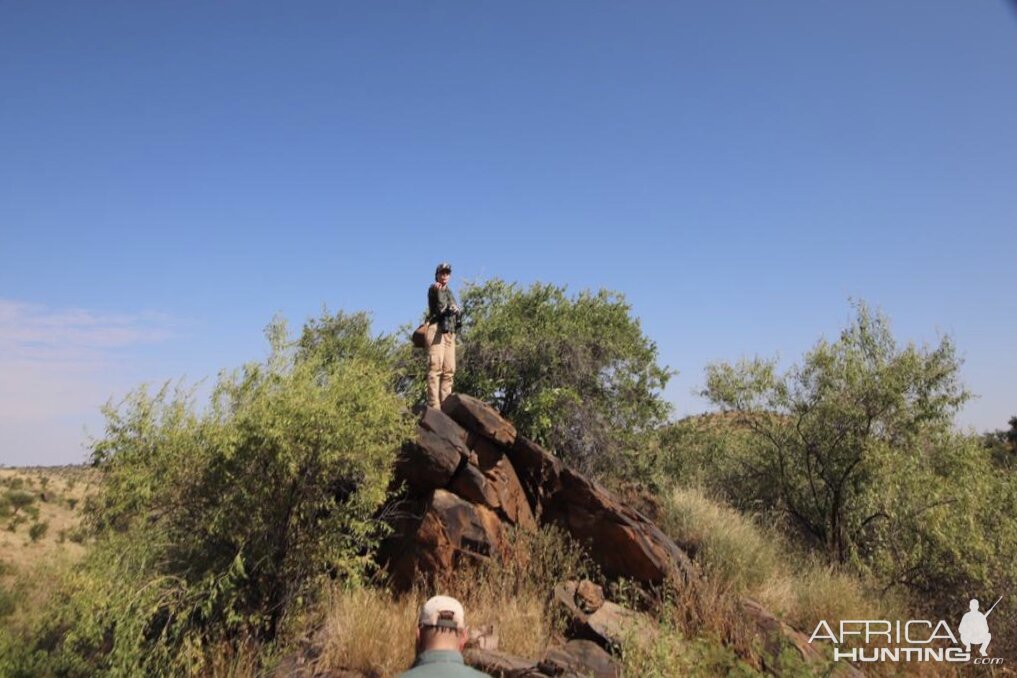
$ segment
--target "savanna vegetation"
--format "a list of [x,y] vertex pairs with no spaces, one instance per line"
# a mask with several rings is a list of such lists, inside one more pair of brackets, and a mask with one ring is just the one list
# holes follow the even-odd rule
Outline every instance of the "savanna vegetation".
[[[749,595],[807,634],[819,620],[851,618],[902,619],[921,613],[956,621],[968,598],[993,599],[1017,582],[1017,543],[1014,429],[977,435],[956,430],[953,416],[969,395],[958,379],[959,360],[948,338],[931,347],[898,342],[887,318],[859,303],[853,320],[836,341],[821,340],[789,370],[762,359],[710,365],[704,378],[704,393],[717,407],[713,413],[674,422],[662,391],[671,375],[622,295],[609,292],[571,294],[556,285],[518,286],[495,279],[462,289],[464,320],[456,389],[493,403],[520,431],[642,506],[676,541],[690,550],[707,575],[696,587],[674,585],[651,610],[656,629],[624,644],[622,660],[629,675],[753,675],[762,667],[735,601]],[[82,550],[71,557],[7,563],[0,556],[0,676],[260,675],[311,636],[320,646],[319,666],[391,676],[411,661],[413,616],[427,590],[396,597],[372,557],[387,528],[381,511],[390,493],[394,455],[413,429],[412,409],[423,402],[423,362],[403,335],[375,334],[368,313],[324,313],[292,336],[278,319],[266,331],[272,350],[267,360],[221,374],[209,403],[198,403],[187,388],[139,389],[106,411],[106,434],[92,445],[92,471],[99,480],[88,494],[53,494],[64,508],[84,517],[82,525],[61,525],[42,511],[40,488],[0,478],[0,517],[26,553],[59,537]],[[547,593],[561,579],[585,576],[606,585],[615,599],[639,598],[628,582],[606,581],[567,535],[551,530],[514,536],[518,557],[453,575],[447,591],[464,599],[474,625],[497,624],[503,650],[536,657],[561,628]],[[1015,601],[1006,599],[994,613],[994,655],[1014,652]],[[884,667],[886,674],[913,669],[905,665]],[[789,657],[786,673],[805,671]]]

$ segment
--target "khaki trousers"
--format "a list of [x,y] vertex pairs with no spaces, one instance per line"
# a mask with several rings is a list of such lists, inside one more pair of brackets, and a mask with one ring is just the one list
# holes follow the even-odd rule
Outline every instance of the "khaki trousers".
[[429,330],[429,335],[434,334],[430,339],[428,349],[427,396],[427,406],[440,409],[441,403],[452,393],[453,380],[455,371],[455,334],[450,332],[440,333],[436,331],[437,327],[433,324]]

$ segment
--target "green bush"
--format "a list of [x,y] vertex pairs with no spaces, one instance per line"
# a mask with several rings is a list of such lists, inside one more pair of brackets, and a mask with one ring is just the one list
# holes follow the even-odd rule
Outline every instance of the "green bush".
[[463,288],[463,339],[456,377],[456,389],[494,404],[522,433],[548,447],[564,459],[585,471],[617,471],[616,456],[622,449],[633,449],[639,437],[665,421],[671,408],[661,393],[673,372],[658,363],[657,345],[643,334],[640,324],[622,295],[604,290],[568,295],[562,286],[535,284],[525,290],[497,279]]
[[9,590],[4,586],[0,584],[0,619],[11,616],[16,611],[18,604],[17,596],[14,591]]
[[31,506],[35,502],[36,498],[34,493],[16,488],[12,488],[7,491],[4,496],[7,504],[15,515]]
[[68,603],[44,620],[32,637],[63,639],[45,652],[48,671],[69,674],[154,675],[192,673],[207,669],[209,646],[274,639],[286,617],[313,599],[323,580],[337,578],[356,584],[367,575],[382,527],[374,515],[385,499],[395,453],[413,429],[403,402],[393,391],[390,367],[352,354],[339,361],[324,361],[311,351],[297,355],[286,342],[285,329],[278,323],[269,328],[274,348],[268,361],[220,378],[209,407],[198,411],[188,393],[135,391],[119,408],[106,407],[107,435],[93,447],[93,462],[105,475],[99,494],[87,510],[87,521],[98,537],[80,570],[66,582]]
[[74,543],[83,544],[87,539],[89,535],[89,531],[86,526],[80,525],[67,531],[67,539]]
[[[953,415],[969,396],[958,380],[960,362],[948,338],[933,347],[898,344],[891,333],[888,319],[859,303],[856,318],[835,342],[820,341],[796,367],[778,375],[775,363],[757,359],[708,367],[706,394],[725,411],[713,419],[721,426],[698,439],[677,426],[663,445],[674,458],[693,463],[707,455],[698,477],[744,510],[765,512],[831,561],[876,578],[885,589],[904,588],[919,606],[940,615],[954,614],[960,592],[1006,591],[1017,578],[1017,532],[1012,513],[1017,481],[1009,464],[996,461],[982,439],[953,432]],[[1012,619],[1013,603],[999,607],[999,618]],[[677,449],[683,444],[700,450]]]
[[34,522],[29,529],[29,536],[32,542],[37,542],[47,533],[49,526],[49,522]]

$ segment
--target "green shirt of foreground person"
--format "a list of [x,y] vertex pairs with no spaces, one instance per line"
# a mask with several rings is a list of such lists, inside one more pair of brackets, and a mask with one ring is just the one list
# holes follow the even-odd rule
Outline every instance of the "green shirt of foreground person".
[[490,678],[489,674],[483,673],[465,665],[462,654],[467,639],[467,635],[463,607],[456,599],[446,596],[435,596],[428,600],[421,609],[418,621],[416,640],[417,657],[411,669],[401,674],[398,678]]

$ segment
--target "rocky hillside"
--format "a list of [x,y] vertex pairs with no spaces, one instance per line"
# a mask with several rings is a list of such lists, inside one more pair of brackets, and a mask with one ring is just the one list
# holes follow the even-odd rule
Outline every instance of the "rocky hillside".
[[[478,631],[466,654],[469,664],[495,675],[559,676],[566,675],[618,676],[622,672],[616,655],[628,637],[655,632],[649,613],[668,592],[696,590],[704,575],[694,559],[646,516],[597,483],[565,465],[551,453],[517,433],[513,425],[485,403],[468,396],[453,395],[440,411],[428,408],[421,415],[415,441],[403,447],[397,467],[397,482],[405,487],[400,502],[390,508],[394,533],[386,543],[382,554],[395,587],[405,590],[424,581],[429,588],[440,588],[442,580],[457,571],[488,560],[511,557],[506,537],[512,530],[535,531],[554,525],[582,544],[608,580],[625,580],[635,583],[642,593],[625,607],[608,599],[603,588],[590,581],[563,581],[546,593],[568,622],[561,638],[540,656],[520,657],[498,651],[496,628]],[[803,634],[787,625],[755,601],[744,597],[737,602],[753,637],[749,642],[759,649],[759,669],[777,673],[788,663],[788,653],[795,655],[794,665],[801,667],[825,661]],[[312,649],[283,663],[277,675],[316,675]]]

